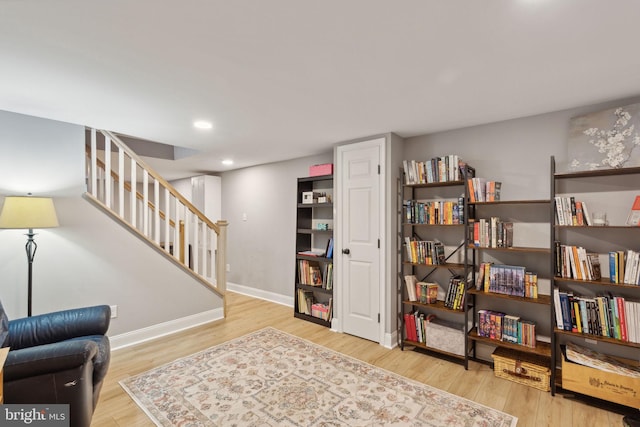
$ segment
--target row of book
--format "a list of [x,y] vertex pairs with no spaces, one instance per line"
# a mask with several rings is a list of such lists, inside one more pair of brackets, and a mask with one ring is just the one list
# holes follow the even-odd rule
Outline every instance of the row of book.
[[586,203],[582,201],[577,201],[574,196],[556,196],[554,200],[555,204],[556,220],[556,224],[564,226],[582,226],[605,225],[603,224],[594,224]]
[[567,278],[582,280],[601,280],[601,268],[599,254],[590,252],[581,246],[565,245],[555,242],[555,254],[556,256],[555,271],[556,276]]
[[308,291],[301,289],[296,290],[298,294],[297,303],[298,307],[297,308],[299,313],[311,315],[311,306],[315,303],[315,299],[314,295],[312,291]]
[[460,197],[457,202],[447,200],[429,201],[424,202],[413,200],[405,200],[403,203],[405,214],[406,223],[417,224],[444,224],[448,225],[455,224],[464,224],[464,198]]
[[429,160],[424,161],[404,160],[403,165],[406,185],[433,183],[457,181],[461,180],[463,176],[466,164],[460,160],[459,155],[451,154],[440,157],[435,157]]
[[462,277],[457,275],[453,275],[450,279],[446,295],[444,301],[444,306],[450,309],[455,310],[463,310],[464,308],[466,288],[466,283]]
[[418,281],[415,275],[406,275],[404,276],[408,300],[413,302],[416,301],[425,304],[432,304],[437,302],[437,295],[439,287],[437,283],[424,282]]
[[565,292],[555,288],[554,293],[554,303],[557,328],[562,330],[612,338],[627,342],[640,343],[640,302],[628,300],[620,296],[614,296],[610,294],[593,297],[585,297],[577,295],[572,292]]
[[469,192],[469,198],[471,203],[480,202],[494,202],[500,200],[500,197],[502,182],[488,180],[480,177],[467,178],[467,185]]
[[[602,270],[600,258],[600,254],[591,252],[580,246],[563,245],[556,241],[555,246],[556,255],[555,272],[556,276],[580,280],[586,280],[597,281],[602,279]],[[608,258],[609,276],[609,282],[619,284],[640,285],[640,252],[629,249],[625,251],[611,251],[607,254]]]
[[478,312],[478,335],[485,338],[516,344],[532,348],[536,348],[536,326],[535,322],[521,319],[519,316],[511,315],[495,311],[481,309]]
[[332,289],[333,281],[333,263],[325,263],[322,267],[318,261],[304,260],[298,260],[298,282],[301,284],[320,287],[327,289]]
[[491,217],[487,219],[482,218],[471,221],[469,227],[470,239],[476,247],[488,247],[492,248],[505,247],[513,247],[513,222],[502,221],[499,217]]
[[614,283],[634,285],[640,285],[640,252],[629,250],[625,251],[609,251],[609,259],[610,281]]
[[428,325],[436,317],[432,314],[428,314],[417,311],[413,313],[405,313],[404,315],[405,335],[408,340],[425,344]]
[[476,290],[507,295],[529,298],[538,298],[538,278],[536,273],[527,271],[524,266],[518,266],[498,264],[494,264],[490,262],[484,262],[480,264],[476,277]]
[[423,241],[405,236],[405,245],[407,256],[407,261],[413,263],[434,265],[446,263],[445,249],[443,243],[438,241]]

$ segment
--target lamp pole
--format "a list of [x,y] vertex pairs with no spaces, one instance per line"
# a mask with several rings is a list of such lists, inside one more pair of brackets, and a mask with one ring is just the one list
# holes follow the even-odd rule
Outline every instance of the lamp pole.
[[29,231],[26,235],[28,238],[27,242],[25,246],[27,256],[28,264],[28,317],[32,317],[32,272],[33,262],[37,248],[37,245],[34,239],[35,234],[32,228],[29,228]]

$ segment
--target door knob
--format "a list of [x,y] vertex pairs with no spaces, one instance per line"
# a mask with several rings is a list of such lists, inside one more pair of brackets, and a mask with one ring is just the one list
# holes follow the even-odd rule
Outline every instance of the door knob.
[[345,249],[343,249],[342,252],[344,254],[348,254],[346,255],[350,254],[350,250],[347,248]]

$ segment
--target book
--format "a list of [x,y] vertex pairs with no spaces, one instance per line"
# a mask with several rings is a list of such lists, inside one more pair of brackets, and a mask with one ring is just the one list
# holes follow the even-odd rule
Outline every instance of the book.
[[434,283],[428,283],[426,284],[427,294],[426,303],[431,304],[436,303],[437,301],[437,296],[439,287],[438,284]]
[[326,257],[328,258],[332,258],[333,256],[333,237],[331,237],[328,242],[326,252]]
[[572,322],[570,302],[569,298],[569,294],[565,292],[559,292],[559,296],[561,307],[562,316],[563,324],[563,329],[566,331],[572,331]]
[[411,301],[417,301],[416,288],[417,279],[415,275],[406,275],[404,276],[405,280],[405,283],[407,291],[407,296],[410,302]]
[[307,256],[319,257],[323,257],[325,255],[325,251],[318,249],[310,249],[312,250],[300,251],[299,250],[298,255]]
[[588,226],[592,226],[593,225],[590,213],[589,212],[587,205],[587,203],[583,201],[581,204],[582,206],[582,212],[584,221],[584,225]]
[[635,226],[640,226],[640,195],[636,196],[629,213],[627,218],[626,225]]
[[562,308],[560,300],[560,292],[558,288],[554,288],[553,293],[554,307],[554,311],[556,322],[556,328],[560,330],[564,329],[563,321]]
[[590,268],[591,268],[592,280],[596,281],[602,279],[601,270],[600,259],[599,254],[595,253],[587,253],[587,257]]

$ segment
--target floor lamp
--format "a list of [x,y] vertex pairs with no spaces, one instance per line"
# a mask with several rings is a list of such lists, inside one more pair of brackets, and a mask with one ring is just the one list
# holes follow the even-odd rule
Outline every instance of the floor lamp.
[[13,196],[5,197],[3,208],[0,214],[0,228],[9,229],[29,229],[26,235],[28,239],[25,247],[27,255],[28,265],[28,316],[32,317],[32,270],[33,262],[37,248],[37,245],[34,239],[34,228],[50,228],[59,226],[52,198],[34,197],[29,196],[23,197]]

